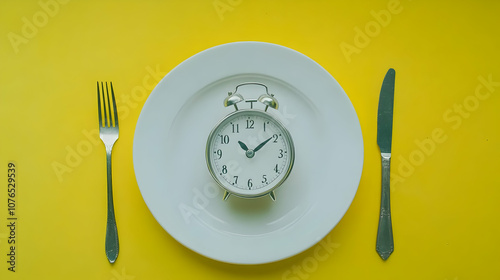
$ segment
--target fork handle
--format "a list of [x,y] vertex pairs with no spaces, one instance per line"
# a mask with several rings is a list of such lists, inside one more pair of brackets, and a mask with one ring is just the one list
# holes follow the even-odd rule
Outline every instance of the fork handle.
[[390,162],[391,158],[390,154],[382,154],[382,179],[381,202],[379,222],[377,235],[376,248],[377,252],[383,260],[386,260],[391,254],[394,250],[394,244],[393,237],[391,216],[390,199]]
[[115,217],[113,200],[112,181],[111,155],[111,147],[108,149],[106,146],[107,171],[107,197],[108,201],[107,206],[108,206],[107,217],[107,223],[105,245],[105,249],[106,255],[110,263],[114,263],[117,258],[119,250],[119,244]]

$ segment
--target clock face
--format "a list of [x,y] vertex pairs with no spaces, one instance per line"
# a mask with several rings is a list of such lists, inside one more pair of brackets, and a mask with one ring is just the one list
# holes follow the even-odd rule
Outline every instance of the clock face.
[[211,174],[218,183],[231,194],[242,197],[258,197],[269,193],[284,182],[292,168],[294,160],[294,148],[292,139],[288,131],[282,124],[269,114],[259,110],[239,110],[227,116],[213,129],[208,138],[206,150],[207,165]]

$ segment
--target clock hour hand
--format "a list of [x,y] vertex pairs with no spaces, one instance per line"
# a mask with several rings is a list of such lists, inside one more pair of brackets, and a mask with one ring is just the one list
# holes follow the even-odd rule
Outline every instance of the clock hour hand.
[[271,137],[269,138],[257,146],[253,151],[256,152],[259,150],[273,138]]
[[243,150],[248,151],[248,148],[243,142],[239,141],[238,142],[238,143]]

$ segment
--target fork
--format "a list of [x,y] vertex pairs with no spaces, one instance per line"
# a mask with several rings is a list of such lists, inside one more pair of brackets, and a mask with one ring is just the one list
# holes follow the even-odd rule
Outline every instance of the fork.
[[118,138],[119,134],[118,116],[116,104],[112,82],[110,82],[111,96],[111,100],[108,88],[108,82],[105,83],[106,93],[104,90],[104,84],[102,81],[99,88],[99,82],[97,82],[98,105],[99,125],[99,131],[100,137],[104,144],[106,150],[107,172],[107,202],[108,206],[107,215],[107,221],[105,245],[105,249],[106,255],[110,263],[114,263],[118,257],[119,247],[118,236],[113,203],[112,180],[111,155],[112,149],[114,144]]

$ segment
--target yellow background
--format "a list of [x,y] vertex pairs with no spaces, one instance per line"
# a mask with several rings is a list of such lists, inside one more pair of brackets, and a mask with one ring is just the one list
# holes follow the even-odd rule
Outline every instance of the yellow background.
[[[498,1],[329,1],[202,0],[196,1],[35,1],[1,0],[0,5],[0,132],[0,195],[0,279],[384,279],[500,279],[500,182],[499,175],[500,141],[500,29]],[[296,50],[312,58],[333,75],[345,90],[357,112],[363,132],[365,153],[363,173],[357,194],[348,212],[327,238],[338,247],[324,259],[315,257],[316,246],[298,255],[277,263],[255,266],[238,266],[213,261],[184,248],[160,227],[147,209],[135,180],[132,161],[132,146],[135,126],[142,107],[153,87],[163,75],[187,58],[203,50],[224,43],[249,40],[276,43]],[[379,90],[385,73],[390,66],[396,70],[396,83],[392,170],[393,180],[391,195],[395,251],[387,261],[383,262],[374,250],[380,200],[381,163],[376,138],[376,120]],[[96,85],[97,80],[112,81],[122,109],[120,117],[120,137],[114,149],[113,164],[115,207],[121,248],[117,262],[111,266],[104,255],[104,241],[106,212],[105,159],[104,147],[91,132],[97,130]],[[7,164],[10,160],[17,162],[17,261],[15,274],[7,270]],[[489,88],[481,86],[480,77],[495,82]],[[65,166],[67,172],[58,175],[53,166]],[[349,45],[350,54],[341,50]],[[443,134],[433,138],[433,132]]]

